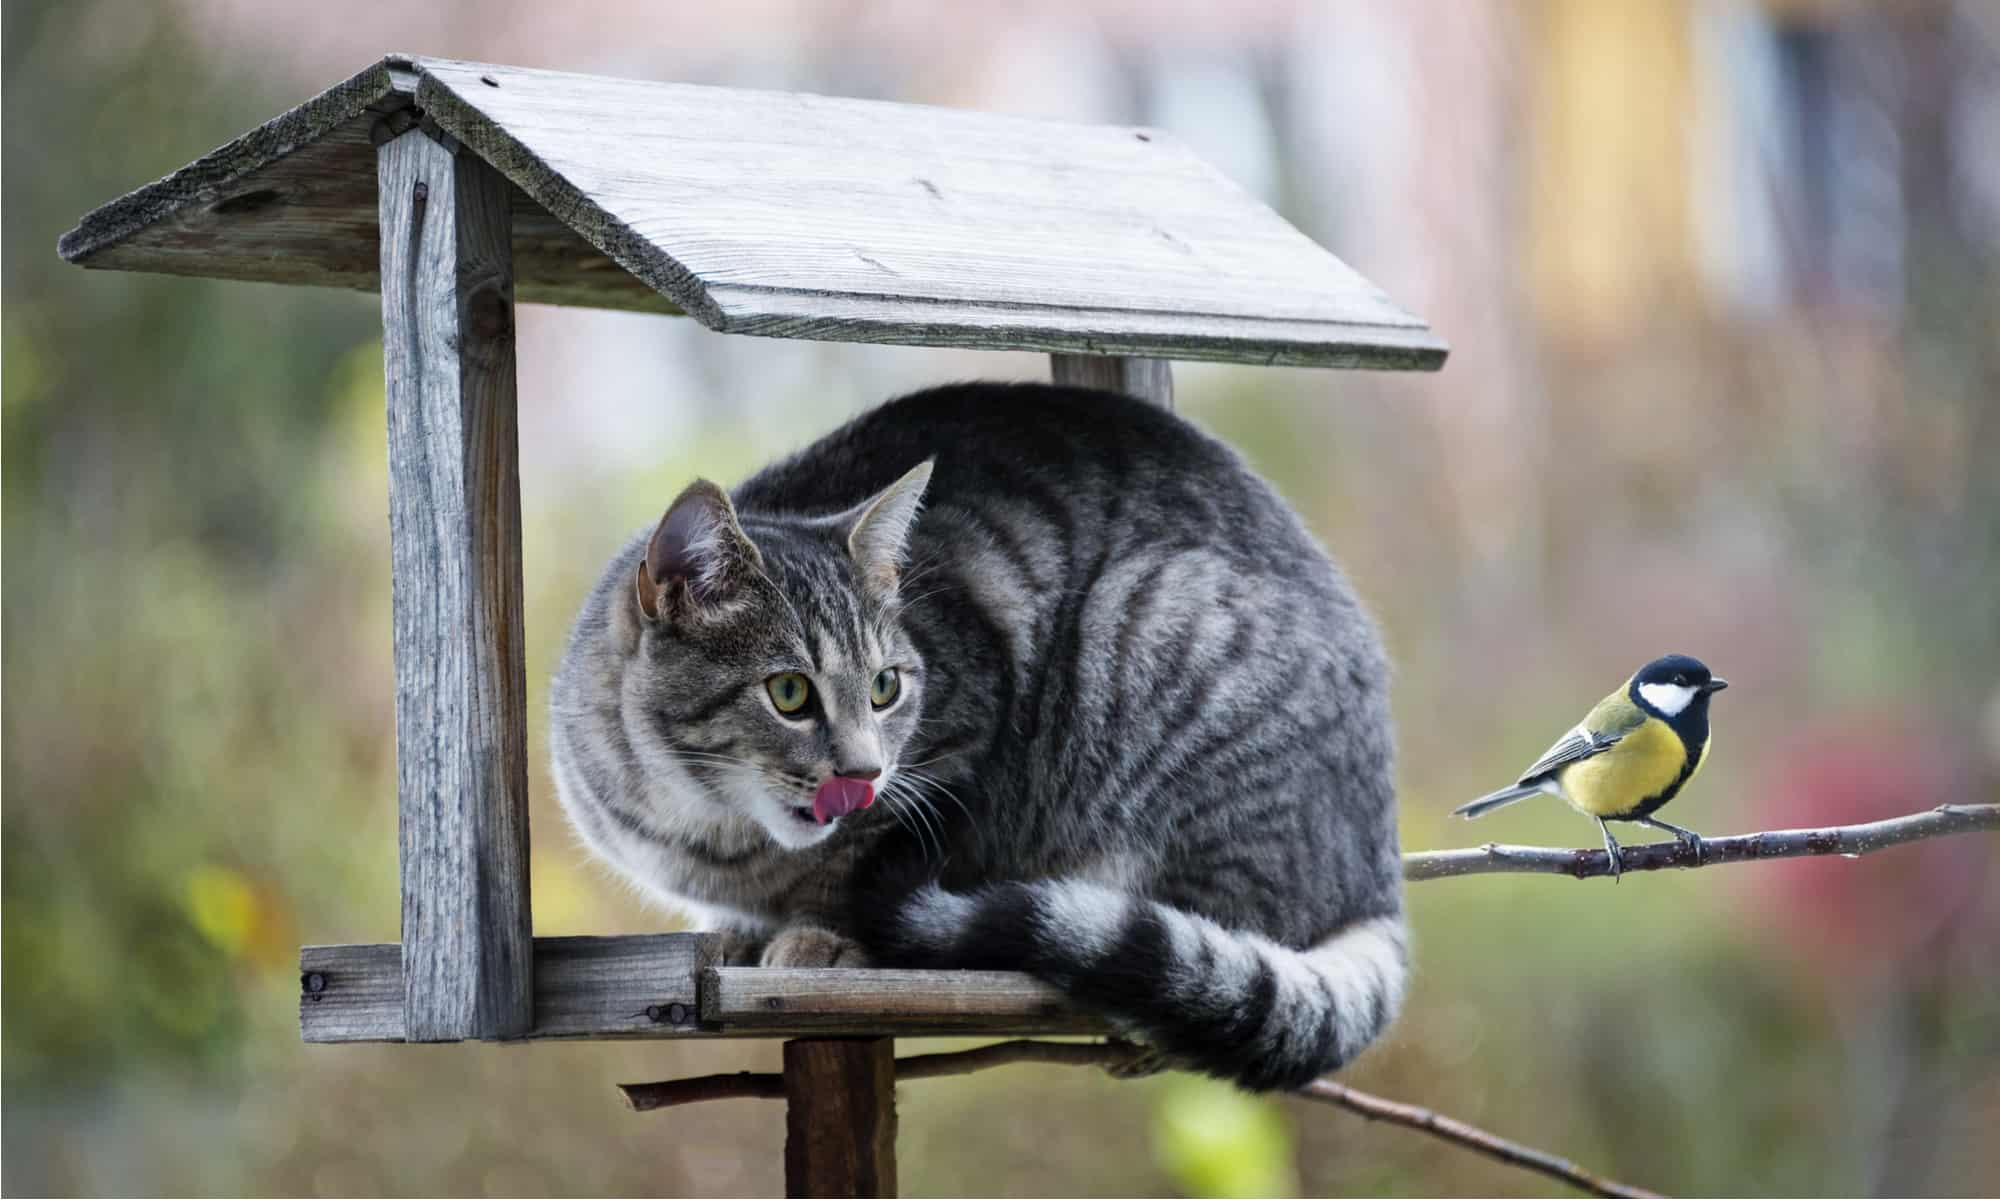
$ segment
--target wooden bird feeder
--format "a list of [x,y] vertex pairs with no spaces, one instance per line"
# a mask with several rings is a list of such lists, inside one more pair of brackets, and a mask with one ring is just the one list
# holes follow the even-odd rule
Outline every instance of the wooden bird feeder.
[[561,1038],[786,1038],[787,1188],[793,1194],[893,1194],[893,1037],[1106,1033],[1032,978],[1003,973],[753,969],[718,966],[703,935],[533,938],[529,902],[525,683],[513,308],[520,301],[686,314],[719,333],[1050,352],[1056,380],[1118,389],[1170,403],[1172,358],[1297,366],[1437,369],[1447,350],[1425,325],[1166,134],[1146,128],[1075,125],[820,96],[643,82],[394,55],[168,176],[91,212],[59,242],[64,259],[88,267],[380,291],[387,381],[402,908],[400,944],[308,946],[301,951],[300,1029],[306,1042]]

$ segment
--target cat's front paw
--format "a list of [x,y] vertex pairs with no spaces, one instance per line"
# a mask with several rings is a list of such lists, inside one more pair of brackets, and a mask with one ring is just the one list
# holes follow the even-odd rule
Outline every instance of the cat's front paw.
[[768,940],[761,935],[737,929],[712,930],[710,936],[714,938],[714,948],[717,965],[728,966],[749,966],[758,964]]
[[795,926],[778,933],[764,948],[760,964],[765,967],[864,967],[869,965],[866,953],[860,944],[824,928],[812,926]]

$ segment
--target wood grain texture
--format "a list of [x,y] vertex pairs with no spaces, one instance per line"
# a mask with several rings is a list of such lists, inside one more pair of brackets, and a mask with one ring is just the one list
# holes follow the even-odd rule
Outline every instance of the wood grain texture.
[[520,517],[510,221],[506,181],[473,155],[455,154],[422,132],[408,132],[379,147],[382,298],[387,395],[406,1035],[412,1042],[525,1036],[533,1026]]
[[1173,406],[1173,384],[1171,363],[1165,359],[1063,354],[1051,355],[1051,373],[1053,382],[1060,385],[1100,389],[1128,394],[1171,410]]
[[[712,939],[696,934],[660,934],[620,937],[537,938],[533,957],[535,1006],[530,1037],[540,1039],[610,1039],[666,1037],[698,1033],[700,972],[714,961]],[[405,1041],[401,953],[397,943],[303,947],[301,951],[300,1027],[305,1042]]]
[[[712,936],[678,933],[600,938],[537,938],[534,943],[534,1019],[529,1038],[766,1038],[796,1036],[929,1036],[1103,1034],[1110,1031],[1102,1021],[1069,1008],[1060,995],[1027,976],[1002,972],[720,969]],[[301,950],[301,1034],[306,1042],[405,1041],[401,949],[392,944],[308,946]]]
[[[373,290],[379,289],[379,230],[373,129],[382,118],[411,106],[418,79],[412,59],[389,58],[194,163],[89,214],[58,243],[63,258],[89,268]],[[678,313],[672,302],[632,276],[510,185],[518,301]]]
[[805,1039],[786,1042],[783,1055],[787,1116],[785,1155],[787,1197],[892,1197],[897,1194],[894,1042],[889,1038]]
[[619,80],[396,55],[177,173],[92,213],[60,243],[63,256],[88,266],[357,287],[373,287],[367,137],[380,115],[412,103],[441,129],[485,157],[517,186],[515,247],[522,300],[682,309],[718,330],[756,335],[1303,365],[1430,369],[1443,362],[1444,344],[1374,287],[1162,132],[1124,127],[1075,125],[869,101]]
[[[731,333],[980,346],[1104,352],[1100,332],[1132,340],[1120,353],[1262,361],[1279,354],[1306,362],[1323,352],[1367,366],[1376,333],[1386,334],[1391,365],[1435,365],[1443,350],[1419,320],[1159,130],[1065,124],[868,101],[630,81],[425,59],[417,103],[587,240],[709,325]],[[1291,326],[1274,338],[1259,332],[1266,321]]]
[[876,969],[789,969],[717,967],[706,972],[701,991],[703,1020],[740,1033],[951,1035],[1103,1034],[1110,1031],[1105,1021],[1072,1008],[1059,991],[1028,976],[1011,972],[923,971]]

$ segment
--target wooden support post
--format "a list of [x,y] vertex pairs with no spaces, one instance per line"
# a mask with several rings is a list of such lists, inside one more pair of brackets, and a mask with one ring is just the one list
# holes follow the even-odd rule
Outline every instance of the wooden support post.
[[1052,379],[1057,384],[1123,392],[1168,408],[1173,409],[1173,387],[1170,360],[1154,358],[1059,354],[1051,354]]
[[404,1037],[411,1042],[522,1037],[532,1030],[532,943],[529,898],[522,587],[510,205],[506,180],[478,158],[403,122],[377,128],[381,283],[387,392],[402,906]]
[[813,1039],[787,1041],[783,1055],[787,1118],[785,1161],[786,1193],[789,1197],[894,1197],[897,1193],[895,1153],[896,1124],[894,1039]]

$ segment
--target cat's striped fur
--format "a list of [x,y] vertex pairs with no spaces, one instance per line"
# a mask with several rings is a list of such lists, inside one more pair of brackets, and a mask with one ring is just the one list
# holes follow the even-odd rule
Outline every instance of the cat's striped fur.
[[[1291,1087],[1348,1061],[1393,1020],[1407,975],[1384,652],[1349,587],[1291,510],[1226,447],[1167,412],[1114,394],[1042,386],[962,385],[915,394],[872,411],[733,491],[690,489],[656,535],[629,544],[586,604],[554,687],[553,759],[563,803],[586,840],[630,879],[782,963],[860,962],[1027,970],[1053,983],[1183,1064],[1257,1088]],[[879,765],[883,803],[819,828],[792,815],[822,777]],[[827,707],[807,723],[783,717],[765,700],[765,678],[792,669],[808,674]],[[866,702],[868,680],[885,665],[902,667],[903,695],[879,713]]]

